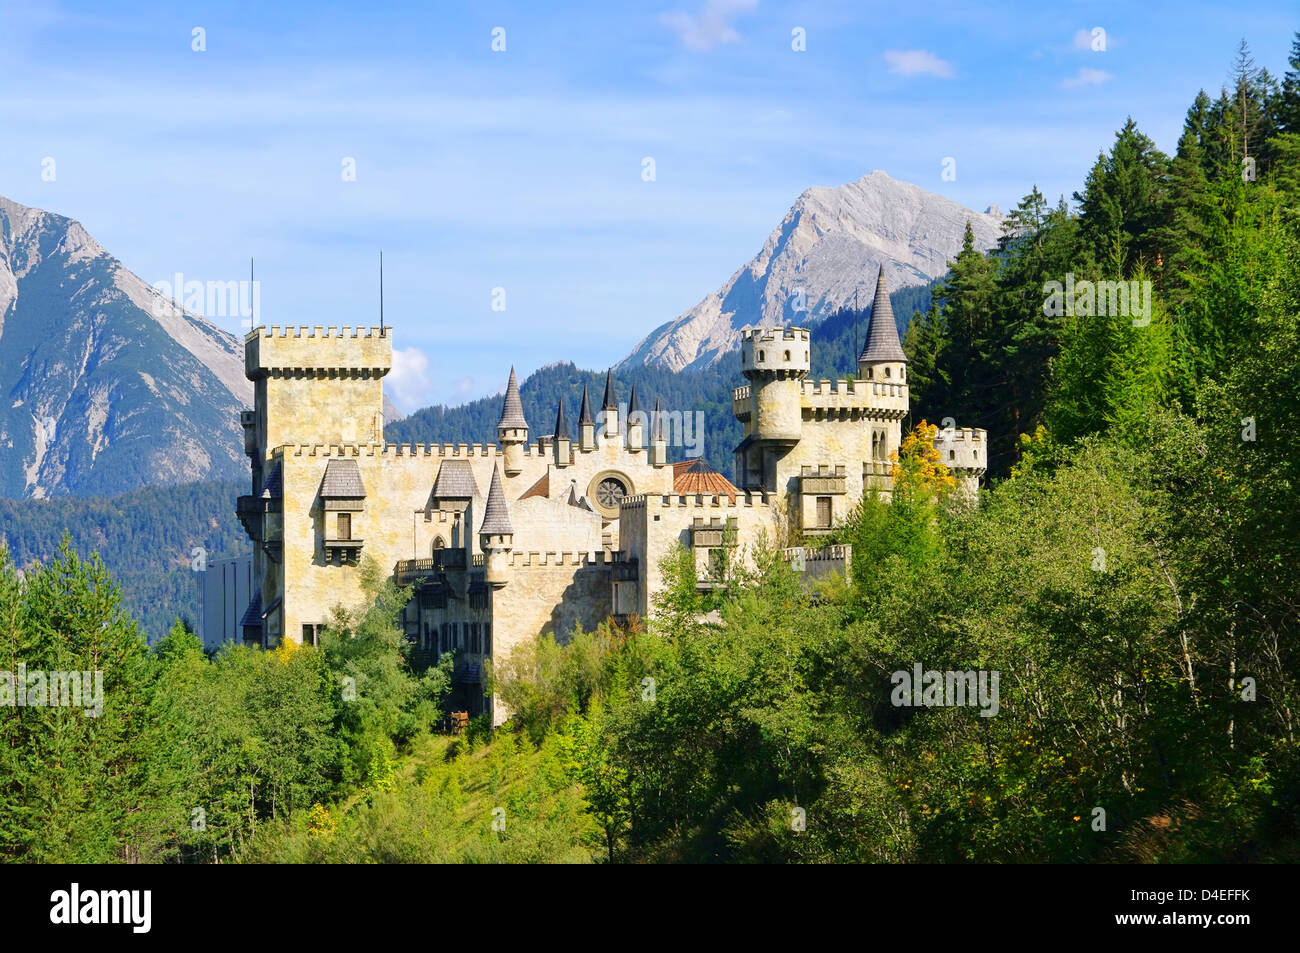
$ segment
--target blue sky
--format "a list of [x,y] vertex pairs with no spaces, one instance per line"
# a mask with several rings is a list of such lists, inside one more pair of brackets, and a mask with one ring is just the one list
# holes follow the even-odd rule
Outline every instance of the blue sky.
[[[367,325],[377,320],[377,252],[384,248],[386,313],[401,357],[389,389],[404,409],[498,392],[512,363],[523,374],[558,359],[601,368],[623,357],[644,334],[695,304],[753,255],[805,187],[841,184],[878,169],[976,208],[1011,206],[1036,183],[1052,200],[1072,192],[1128,114],[1167,152],[1174,149],[1187,106],[1200,87],[1217,93],[1243,36],[1260,64],[1280,77],[1300,13],[1293,0],[1249,3],[813,3],[754,0],[662,0],[646,3],[85,3],[0,0],[0,195],[75,218],[144,280],[241,280],[255,255],[263,321],[274,324]],[[943,158],[956,159],[956,181],[941,179]],[[505,288],[505,311],[492,311],[493,288]],[[1105,30],[1106,50],[1091,50],[1095,27]],[[343,181],[344,158],[355,159],[356,181]],[[655,159],[655,181],[642,179],[643,158]],[[55,159],[55,180],[41,179],[46,157]],[[505,30],[505,51],[491,49],[497,27]],[[792,49],[795,29],[804,31],[806,50]],[[195,28],[203,29],[205,51],[193,50]],[[215,319],[238,333],[239,318]]]

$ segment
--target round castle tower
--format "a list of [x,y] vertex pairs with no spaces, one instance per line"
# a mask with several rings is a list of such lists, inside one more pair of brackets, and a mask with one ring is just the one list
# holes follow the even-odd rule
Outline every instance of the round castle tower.
[[752,429],[751,436],[757,440],[794,444],[800,440],[802,428],[801,399],[801,381],[808,375],[810,368],[809,330],[801,327],[742,329],[742,373],[751,383]]

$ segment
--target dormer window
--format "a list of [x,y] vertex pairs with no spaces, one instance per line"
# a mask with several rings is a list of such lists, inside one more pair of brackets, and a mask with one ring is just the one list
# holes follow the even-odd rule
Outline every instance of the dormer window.
[[322,531],[324,552],[327,560],[339,559],[344,562],[353,562],[360,552],[363,540],[354,533],[354,517],[364,512],[365,491],[356,459],[333,458],[328,461],[320,492],[322,509]]

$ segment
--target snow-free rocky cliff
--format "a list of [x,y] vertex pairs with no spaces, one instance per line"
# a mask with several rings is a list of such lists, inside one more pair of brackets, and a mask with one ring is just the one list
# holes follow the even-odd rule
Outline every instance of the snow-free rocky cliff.
[[[648,364],[675,370],[705,368],[739,347],[741,328],[757,325],[766,327],[794,323],[814,326],[839,308],[852,303],[857,288],[861,307],[869,307],[878,269],[883,265],[890,290],[928,283],[944,274],[960,249],[968,220],[980,250],[994,248],[1001,233],[1001,213],[994,207],[981,214],[951,200],[876,171],[855,182],[835,188],[814,187],[804,191],[756,256],[739,269],[723,286],[676,319],[657,328],[638,344],[622,364]],[[807,313],[795,311],[801,289]]]
[[153,306],[159,294],[105,251],[77,221],[0,198],[0,498],[40,498],[113,494],[152,484],[247,476],[238,413],[251,404],[252,386],[243,373],[243,341],[199,317]]

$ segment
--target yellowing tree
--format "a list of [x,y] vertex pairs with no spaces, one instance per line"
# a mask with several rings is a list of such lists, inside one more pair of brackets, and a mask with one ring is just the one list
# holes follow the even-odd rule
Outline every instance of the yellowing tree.
[[898,450],[890,454],[895,498],[903,497],[909,499],[941,497],[956,488],[956,481],[951,472],[942,462],[940,451],[933,445],[939,428],[923,420],[905,435]]

